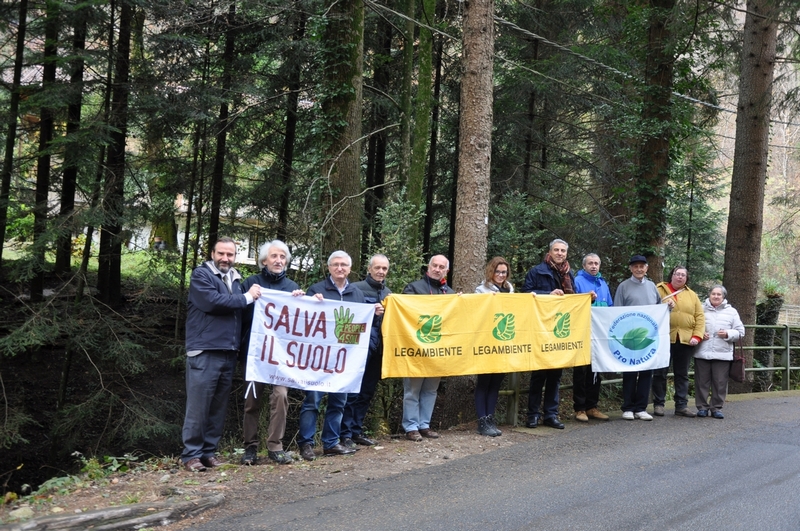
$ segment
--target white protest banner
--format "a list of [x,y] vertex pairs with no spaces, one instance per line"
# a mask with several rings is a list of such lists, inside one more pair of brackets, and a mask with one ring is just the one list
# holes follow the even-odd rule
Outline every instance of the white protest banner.
[[592,372],[627,372],[649,370],[668,366],[670,359],[670,329],[668,307],[665,303],[656,305],[615,307],[592,307]]
[[359,392],[367,356],[371,326],[374,313],[374,305],[328,300],[319,300],[313,297],[294,297],[289,293],[262,289],[262,295],[255,303],[251,334],[246,365],[246,379],[301,389],[326,392]]

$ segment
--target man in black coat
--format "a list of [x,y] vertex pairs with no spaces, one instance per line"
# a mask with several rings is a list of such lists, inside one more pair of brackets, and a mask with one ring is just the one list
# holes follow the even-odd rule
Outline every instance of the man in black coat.
[[[406,433],[406,438],[416,442],[422,441],[423,437],[430,438],[438,438],[439,434],[430,428],[430,422],[435,404],[440,377],[403,378],[404,389],[403,412],[402,426]],[[430,259],[427,270],[422,279],[409,284],[403,289],[403,294],[455,294],[454,290],[447,285],[447,274],[449,270],[449,261],[444,255],[435,255]]]

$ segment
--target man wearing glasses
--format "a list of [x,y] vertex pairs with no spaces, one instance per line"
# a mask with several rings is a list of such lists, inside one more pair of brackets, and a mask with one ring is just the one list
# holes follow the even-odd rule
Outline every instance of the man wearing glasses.
[[[330,273],[328,278],[311,286],[306,292],[306,296],[313,296],[320,300],[327,299],[361,303],[366,303],[363,292],[348,281],[352,263],[351,257],[345,251],[334,251],[328,259],[327,264]],[[327,393],[327,404],[321,437],[323,448],[323,455],[346,455],[355,453],[355,449],[346,447],[340,444],[340,432],[343,414],[348,393]],[[314,441],[320,402],[326,393],[318,391],[306,391],[306,396],[300,410],[298,444],[302,458],[312,462],[315,458]]]

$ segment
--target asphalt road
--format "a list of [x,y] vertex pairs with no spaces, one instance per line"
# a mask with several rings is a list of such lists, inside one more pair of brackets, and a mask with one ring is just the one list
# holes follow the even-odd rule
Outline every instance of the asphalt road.
[[530,442],[351,487],[321,496],[267,507],[223,521],[210,522],[194,529],[221,531],[266,530],[334,531],[339,530],[686,530],[800,530],[800,392],[744,397],[725,405],[725,420],[677,418],[671,415],[651,421],[623,421],[618,414],[611,422],[580,425],[572,421],[564,431],[541,427],[531,431]]

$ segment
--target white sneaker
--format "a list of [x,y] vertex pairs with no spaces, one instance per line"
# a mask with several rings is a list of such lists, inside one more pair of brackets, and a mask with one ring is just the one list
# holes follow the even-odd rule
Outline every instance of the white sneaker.
[[635,413],[635,418],[642,420],[649,421],[653,420],[653,417],[645,411]]
[[623,411],[622,418],[625,420],[634,420],[634,413],[631,411],[625,411],[624,413]]

